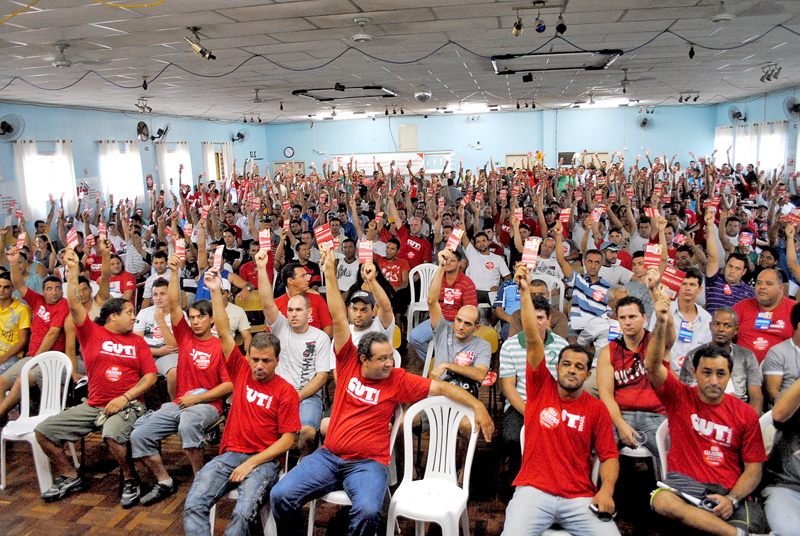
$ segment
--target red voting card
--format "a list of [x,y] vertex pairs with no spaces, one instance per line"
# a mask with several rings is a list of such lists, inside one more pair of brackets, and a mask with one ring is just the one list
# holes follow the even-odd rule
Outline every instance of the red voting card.
[[676,299],[679,290],[686,275],[685,272],[678,270],[674,267],[668,266],[663,273],[661,278],[660,289],[662,293],[671,300]]
[[107,232],[106,225],[104,222],[100,222],[98,230],[98,233],[101,239],[107,238]]
[[290,197],[292,201],[296,200],[297,196],[297,192],[293,190],[293,191],[290,192]]
[[514,185],[512,189],[512,196],[513,198],[517,198],[519,195],[519,187],[516,185]]
[[570,218],[571,209],[569,208],[565,208],[560,211],[559,220],[563,223],[568,223]]
[[617,195],[616,191],[614,191],[609,194],[609,200],[611,203],[615,203],[617,200]]
[[630,199],[632,199],[634,196],[634,191],[633,187],[630,186],[626,188],[626,197]]
[[67,244],[69,248],[74,248],[79,245],[79,238],[77,230],[73,226],[67,234]]
[[499,201],[505,201],[507,198],[507,191],[504,189],[502,189],[499,194]]
[[190,222],[185,222],[183,230],[185,238],[186,237],[191,238],[193,231],[193,226]]
[[658,196],[660,197],[662,193],[662,187],[660,184],[656,184],[654,188],[653,193],[654,196]]
[[599,222],[602,214],[604,212],[604,208],[602,207],[597,207],[591,211],[591,219],[595,222]]
[[291,205],[289,201],[284,201],[282,205],[284,210],[288,212],[291,208]]
[[15,216],[17,219],[21,219],[23,216],[23,212],[21,209],[17,209],[15,212]]
[[16,201],[14,200],[12,200],[9,205],[9,208],[13,209],[16,205]]
[[201,219],[207,219],[208,215],[209,208],[207,206],[203,206],[201,210]]
[[518,207],[514,209],[514,214],[515,218],[518,222],[522,222],[523,218],[523,209],[519,207]]
[[483,205],[484,195],[482,191],[478,191],[475,196],[476,201],[479,205]]
[[290,229],[290,222],[288,218],[284,220],[283,225],[283,231],[288,233]]
[[261,198],[253,198],[251,206],[253,211],[259,211],[261,208]]
[[752,234],[748,233],[742,233],[739,238],[739,241],[740,245],[749,247],[751,245],[753,237]]
[[213,264],[214,269],[218,271],[221,270],[222,266],[223,256],[223,252],[224,246],[221,245],[216,248],[214,255]]
[[185,239],[178,239],[175,243],[175,252],[178,257],[182,262],[186,260]]
[[455,252],[461,242],[464,232],[464,230],[460,228],[454,228],[451,233],[446,244],[447,248]]
[[[89,234],[86,238],[86,245],[90,247],[94,246],[96,242],[94,236],[95,235]],[[18,247],[19,245],[19,240],[18,242]]]
[[597,189],[594,196],[594,201],[597,203],[601,202],[603,198],[603,190],[601,189]]
[[383,218],[384,214],[384,212],[379,212],[376,216],[375,220],[376,224],[376,227],[379,227]]
[[440,209],[444,209],[445,205],[445,199],[442,197],[441,196],[438,200],[438,206]]
[[660,211],[657,209],[649,207],[645,207],[644,210],[646,216],[652,218],[656,218],[660,216]]
[[265,249],[268,253],[271,249],[271,231],[268,229],[263,229],[259,231],[258,237],[260,249]]
[[653,267],[658,268],[660,264],[661,260],[661,246],[658,244],[647,244],[645,248],[644,265],[646,269]]
[[327,223],[314,229],[317,242],[320,248],[326,250],[333,248],[333,237],[331,229],[329,224]]
[[676,233],[673,237],[673,242],[678,245],[683,245],[686,241],[686,236],[682,234]]
[[27,233],[23,232],[18,235],[16,245],[17,249],[21,249],[20,250],[24,247],[26,238],[26,234]]
[[538,256],[538,252],[541,241],[541,237],[529,237],[525,242],[521,260],[531,271],[536,268]]
[[666,206],[667,205],[671,204],[672,201],[671,196],[670,194],[666,194],[663,198],[663,202]]
[[373,248],[372,241],[366,240],[359,242],[359,249],[358,253],[359,257],[359,263],[364,263],[373,261]]

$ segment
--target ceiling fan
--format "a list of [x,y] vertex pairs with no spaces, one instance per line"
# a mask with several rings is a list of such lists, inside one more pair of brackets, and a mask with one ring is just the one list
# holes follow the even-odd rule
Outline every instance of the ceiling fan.
[[71,52],[68,58],[67,51],[71,45],[68,43],[54,43],[56,51],[54,55],[45,57],[46,60],[50,62],[53,67],[62,68],[69,68],[75,65],[101,65],[108,62],[105,60],[98,60],[90,58]]

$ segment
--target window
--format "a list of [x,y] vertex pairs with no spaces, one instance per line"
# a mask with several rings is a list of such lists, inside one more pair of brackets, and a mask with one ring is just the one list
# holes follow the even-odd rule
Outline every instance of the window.
[[138,141],[98,141],[100,158],[100,172],[104,193],[113,195],[116,201],[128,199],[133,200],[138,197],[140,202],[145,202],[143,174],[141,162],[140,146]]
[[729,157],[733,159],[733,154],[728,155],[728,150],[731,149],[731,154],[734,143],[734,128],[731,126],[724,126],[722,127],[716,127],[715,131],[714,148],[716,152],[714,156],[714,163],[717,168],[721,168],[723,164],[727,163]]
[[160,182],[159,188],[164,190],[165,194],[169,196],[167,192],[171,191],[177,195],[179,188],[179,183],[192,185],[195,184],[192,170],[189,145],[189,142],[169,142],[167,143],[155,143]]
[[786,163],[786,146],[788,125],[788,121],[781,121],[777,122],[765,122],[759,124],[759,149],[758,158],[760,169],[768,171],[778,168]]
[[71,143],[68,139],[51,142],[37,142],[33,140],[18,140],[13,143],[21,206],[28,221],[39,219],[46,219],[50,206],[48,197],[52,194],[56,199],[63,195],[67,213],[73,211],[77,204],[76,184]]

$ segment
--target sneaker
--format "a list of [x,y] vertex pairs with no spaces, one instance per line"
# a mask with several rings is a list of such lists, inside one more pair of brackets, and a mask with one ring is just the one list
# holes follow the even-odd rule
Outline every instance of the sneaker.
[[136,480],[126,480],[123,485],[122,493],[120,503],[121,506],[126,509],[130,508],[136,505],[139,501],[141,493],[140,483]]
[[176,493],[177,491],[177,485],[173,479],[172,485],[170,486],[157,482],[150,491],[141,498],[140,504],[144,506],[148,506],[159,502]]
[[45,491],[42,495],[42,499],[46,502],[52,502],[63,498],[74,492],[83,490],[84,482],[80,476],[75,478],[67,477],[62,475],[57,478],[52,487]]

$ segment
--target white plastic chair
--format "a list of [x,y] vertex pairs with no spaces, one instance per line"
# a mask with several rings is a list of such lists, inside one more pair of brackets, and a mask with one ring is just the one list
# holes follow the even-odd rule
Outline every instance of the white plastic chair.
[[[411,299],[407,314],[407,329],[409,333],[416,325],[415,319],[418,318],[418,314],[429,311],[427,301],[429,291],[437,266],[431,263],[423,263],[413,268],[409,274],[409,286]],[[416,294],[416,287],[414,279],[417,274],[420,276],[420,293],[418,297]]]
[[531,274],[531,280],[541,280],[547,283],[547,287],[550,292],[557,288],[559,291],[559,295],[558,308],[561,312],[565,312],[565,285],[563,281],[556,277],[541,273],[535,273]]
[[656,432],[656,443],[659,454],[662,479],[668,474],[668,464],[667,459],[668,449],[666,444],[669,433],[668,422],[667,418],[659,427]]
[[[436,395],[417,402],[408,409],[404,422],[404,432],[405,462],[403,479],[391,500],[388,514],[386,536],[391,536],[399,515],[416,521],[416,534],[422,535],[425,521],[439,523],[443,536],[459,536],[459,519],[465,535],[470,533],[467,506],[471,469],[478,433],[470,433],[468,446],[463,471],[463,484],[459,487],[456,451],[460,423],[464,417],[468,418],[473,432],[477,429],[473,409]],[[423,479],[414,480],[413,439],[412,427],[415,415],[425,411],[430,427],[430,434],[427,461]]]
[[429,344],[427,353],[423,368],[421,374],[423,378],[428,378],[430,373],[430,368],[434,358],[434,345],[432,340]]
[[622,456],[634,458],[651,458],[652,460],[656,483],[663,478],[660,474],[660,465],[653,453],[644,446],[639,446],[635,448],[624,446],[619,449],[619,455]]
[[[595,486],[599,486],[600,466],[600,462],[598,457],[594,455],[592,467],[591,479]],[[543,532],[541,536],[572,536],[570,533],[562,529],[558,529],[548,528]],[[521,450],[524,455],[525,431],[525,426],[523,425],[520,432],[520,438]]]
[[762,415],[759,419],[759,422],[767,455],[769,455],[773,447],[774,437],[776,433],[776,428],[775,428],[772,416],[772,409]]
[[[32,447],[35,467],[41,493],[52,487],[53,482],[49,459],[39,445],[34,432],[35,427],[47,418],[59,414],[64,410],[68,391],[67,386],[72,373],[72,362],[68,356],[58,351],[49,351],[36,356],[24,365],[20,375],[21,386],[20,417],[6,425],[0,434],[0,489],[6,489],[6,441],[27,441]],[[29,374],[36,365],[40,368],[42,379],[40,387],[41,393],[39,415],[30,416]],[[79,466],[74,447],[71,442],[69,445],[75,466]]]
[[[336,490],[325,495],[319,499],[326,502],[342,506],[352,506],[352,502],[347,494],[344,490]],[[390,438],[390,456],[393,456],[394,446],[399,427],[402,420],[403,412],[402,406],[398,404],[395,410],[393,423]],[[312,500],[309,505],[308,536],[313,536],[316,512],[316,504],[317,500]],[[393,485],[391,470],[394,461],[393,457],[390,462],[390,476],[389,485]]]

